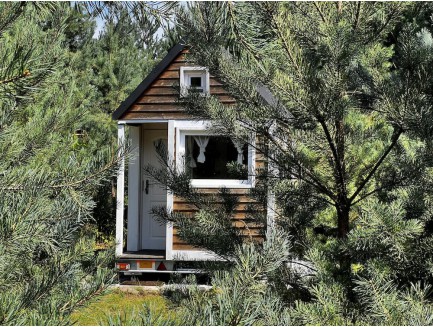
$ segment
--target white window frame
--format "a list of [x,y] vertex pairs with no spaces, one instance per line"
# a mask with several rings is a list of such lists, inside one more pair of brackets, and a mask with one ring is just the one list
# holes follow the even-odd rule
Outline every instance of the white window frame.
[[206,67],[187,66],[180,67],[180,84],[181,96],[186,96],[190,87],[190,77],[201,77],[203,81],[203,91],[201,95],[205,96],[210,94],[210,77],[208,69]]
[[[185,167],[186,137],[186,135],[200,135],[215,136],[216,134],[211,132],[211,123],[208,121],[180,121],[175,122],[176,136],[176,167],[179,172],[184,171]],[[191,186],[197,188],[252,188],[255,184],[255,135],[252,135],[252,145],[248,145],[248,180],[222,179],[191,179]]]

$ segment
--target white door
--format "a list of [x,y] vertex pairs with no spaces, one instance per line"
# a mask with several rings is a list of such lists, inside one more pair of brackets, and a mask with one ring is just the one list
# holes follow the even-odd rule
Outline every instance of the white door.
[[[143,174],[142,187],[142,208],[141,237],[142,249],[147,249],[164,250],[166,246],[166,225],[160,223],[152,216],[150,212],[153,207],[166,206],[167,194],[166,188]],[[161,141],[167,146],[167,130],[144,130],[142,134],[143,136],[142,168],[149,164],[155,167],[162,167],[154,145],[155,144]]]

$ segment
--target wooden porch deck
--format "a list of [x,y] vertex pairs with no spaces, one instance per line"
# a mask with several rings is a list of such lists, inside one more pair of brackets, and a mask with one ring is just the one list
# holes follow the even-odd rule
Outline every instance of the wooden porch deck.
[[165,259],[165,250],[141,250],[137,251],[127,251],[125,252],[120,256],[117,258],[126,259]]

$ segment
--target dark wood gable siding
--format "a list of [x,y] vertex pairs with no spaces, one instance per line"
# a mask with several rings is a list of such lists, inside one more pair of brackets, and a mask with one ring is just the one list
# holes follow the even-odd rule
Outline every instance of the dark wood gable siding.
[[[141,95],[134,103],[120,118],[126,120],[141,119],[186,119],[190,118],[178,104],[179,94],[178,90],[179,86],[180,70],[180,66],[196,66],[186,61],[186,55],[189,50],[183,50],[168,66],[153,82]],[[224,90],[223,85],[210,74],[210,94],[218,97],[222,103],[229,104],[235,104],[234,98],[230,96],[228,92]]]

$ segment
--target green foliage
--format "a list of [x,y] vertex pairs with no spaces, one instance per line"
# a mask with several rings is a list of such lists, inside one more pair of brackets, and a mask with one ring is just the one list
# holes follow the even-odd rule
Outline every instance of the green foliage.
[[95,253],[93,235],[87,233],[83,227],[91,221],[94,204],[92,194],[101,182],[109,178],[115,171],[117,160],[115,151],[101,147],[91,147],[83,152],[85,140],[77,142],[76,133],[88,119],[91,105],[92,90],[82,86],[75,70],[69,65],[70,55],[65,32],[72,9],[62,4],[31,4],[1,3],[0,8],[1,15],[0,54],[2,61],[0,71],[0,148],[3,155],[0,164],[0,212],[0,323],[8,325],[70,325],[69,315],[73,309],[104,289],[115,278],[112,269],[114,255],[111,251]]
[[[433,308],[429,286],[433,281],[431,188],[433,99],[431,95],[433,77],[431,69],[433,61],[431,35],[431,4],[347,2],[324,3],[272,2],[195,3],[179,8],[178,21],[191,49],[189,60],[208,68],[236,100],[236,105],[224,105],[214,96],[204,97],[193,94],[183,98],[181,102],[190,114],[200,118],[212,120],[214,132],[250,143],[252,132],[264,139],[255,150],[266,157],[270,169],[260,173],[258,198],[264,206],[269,189],[275,194],[277,208],[274,228],[285,230],[290,254],[276,265],[256,259],[265,253],[267,244],[277,244],[268,252],[276,255],[286,249],[281,242],[265,241],[263,251],[258,245],[237,243],[240,239],[227,237],[225,246],[219,246],[230,216],[224,207],[206,205],[198,191],[190,187],[187,175],[170,168],[164,172],[147,170],[174,193],[197,205],[198,214],[194,217],[156,212],[164,220],[173,221],[188,242],[215,251],[231,263],[212,274],[215,291],[206,293],[191,292],[185,306],[192,309],[189,324],[281,324],[346,325],[431,324]],[[266,222],[255,209],[254,222]],[[250,266],[256,266],[263,274],[258,273]]]
[[[114,274],[112,270],[114,255],[111,250],[98,251],[96,242],[108,241],[113,231],[114,212],[116,204],[113,193],[113,179],[119,157],[124,156],[124,148],[118,149],[115,140],[115,127],[109,115],[143,78],[164,47],[164,42],[154,37],[159,25],[151,26],[145,16],[156,18],[162,8],[152,10],[147,5],[137,5],[133,8],[124,3],[94,5],[99,8],[118,8],[122,10],[107,20],[104,30],[98,39],[93,39],[96,23],[86,10],[88,3],[10,3],[0,3],[0,150],[3,156],[0,165],[0,324],[13,325],[70,325],[70,312],[98,294],[113,282]],[[148,44],[143,44],[140,40],[149,40]]]
[[183,308],[188,308],[187,313],[182,318],[182,324],[203,325],[287,325],[291,323],[287,308],[284,308],[284,304],[270,289],[266,281],[287,259],[289,248],[288,243],[281,232],[274,231],[263,247],[251,243],[238,246],[234,252],[233,265],[227,271],[221,270],[217,271],[213,274],[211,290],[205,291],[193,287],[184,290],[188,296],[181,304]]
[[133,294],[124,292],[120,291],[111,291],[99,297],[87,306],[80,308],[73,313],[71,317],[76,325],[107,325],[114,326],[137,325],[147,326],[164,325],[179,325],[175,317],[179,314],[177,310],[171,307],[171,303],[165,298],[158,294],[149,294],[143,293]]
[[147,75],[151,69],[164,53],[166,45],[162,39],[155,41],[148,39],[140,42],[140,35],[143,31],[144,27],[137,22],[133,18],[126,9],[119,9],[115,16],[108,17],[102,30],[97,39],[89,39],[82,51],[82,60],[81,64],[86,71],[90,76],[90,84],[94,86],[98,92],[96,105],[104,112],[111,114]]

